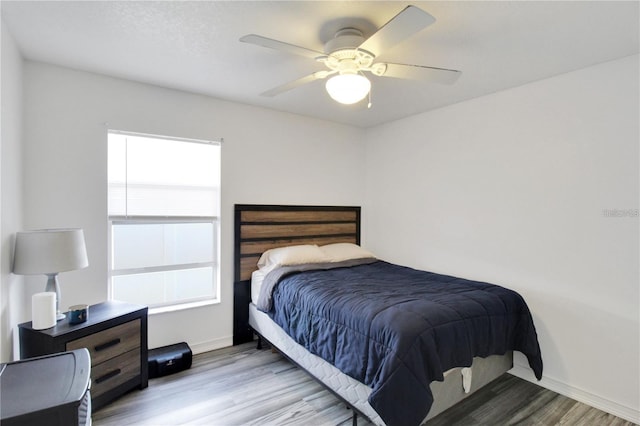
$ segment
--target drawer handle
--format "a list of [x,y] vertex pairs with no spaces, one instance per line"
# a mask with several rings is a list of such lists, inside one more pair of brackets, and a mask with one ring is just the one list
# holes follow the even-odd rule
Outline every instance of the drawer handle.
[[116,369],[100,377],[95,379],[96,384],[100,384],[100,383],[110,379],[116,376],[121,373],[121,369]]
[[101,351],[118,344],[121,342],[121,338],[117,338],[102,344],[95,346],[94,349],[97,352]]

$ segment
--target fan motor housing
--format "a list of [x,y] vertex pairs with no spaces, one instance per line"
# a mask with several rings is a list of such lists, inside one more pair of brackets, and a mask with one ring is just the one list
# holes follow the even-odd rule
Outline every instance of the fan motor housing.
[[334,37],[325,44],[325,54],[330,55],[336,53],[341,50],[349,49],[350,50],[357,49],[365,40],[362,32],[354,28],[346,28],[338,31]]
[[326,66],[335,71],[355,73],[360,70],[369,68],[373,62],[375,55],[367,51],[357,48],[365,41],[362,32],[354,28],[346,28],[337,32],[334,38],[325,44],[325,51],[328,56],[318,58],[319,61],[324,62]]

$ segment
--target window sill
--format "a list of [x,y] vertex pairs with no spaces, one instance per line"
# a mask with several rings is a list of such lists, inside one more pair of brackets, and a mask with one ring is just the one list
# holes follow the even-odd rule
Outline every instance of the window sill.
[[148,315],[153,315],[179,311],[191,309],[206,306],[218,304],[220,303],[220,299],[209,299],[209,300],[193,302],[184,303],[166,306],[154,307],[149,308]]

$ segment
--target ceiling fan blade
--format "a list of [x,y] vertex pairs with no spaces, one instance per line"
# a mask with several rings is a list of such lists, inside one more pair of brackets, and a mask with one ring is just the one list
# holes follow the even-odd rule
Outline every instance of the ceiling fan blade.
[[273,97],[280,94],[316,80],[325,78],[329,75],[336,73],[332,71],[326,71],[322,70],[324,71],[319,71],[296,80],[290,82],[280,86],[276,87],[265,92],[261,93],[261,96],[269,97]]
[[314,59],[319,56],[323,56],[324,53],[298,46],[253,34],[249,34],[240,38],[240,41],[286,52],[307,57]]
[[461,71],[441,68],[413,65],[386,63],[386,70],[380,76],[415,80],[428,81],[445,84],[452,84],[456,82],[462,73]]
[[376,56],[395,45],[435,22],[435,18],[428,13],[414,6],[408,6],[399,13],[359,46],[359,48],[372,53]]

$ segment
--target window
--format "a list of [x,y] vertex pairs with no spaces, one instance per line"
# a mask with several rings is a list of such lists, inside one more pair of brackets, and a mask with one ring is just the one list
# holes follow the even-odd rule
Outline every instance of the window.
[[209,303],[219,298],[218,283],[220,187],[220,169],[221,149],[220,142],[199,141],[111,131],[108,134],[108,208],[109,230],[109,298],[148,305],[152,309],[171,308]]

